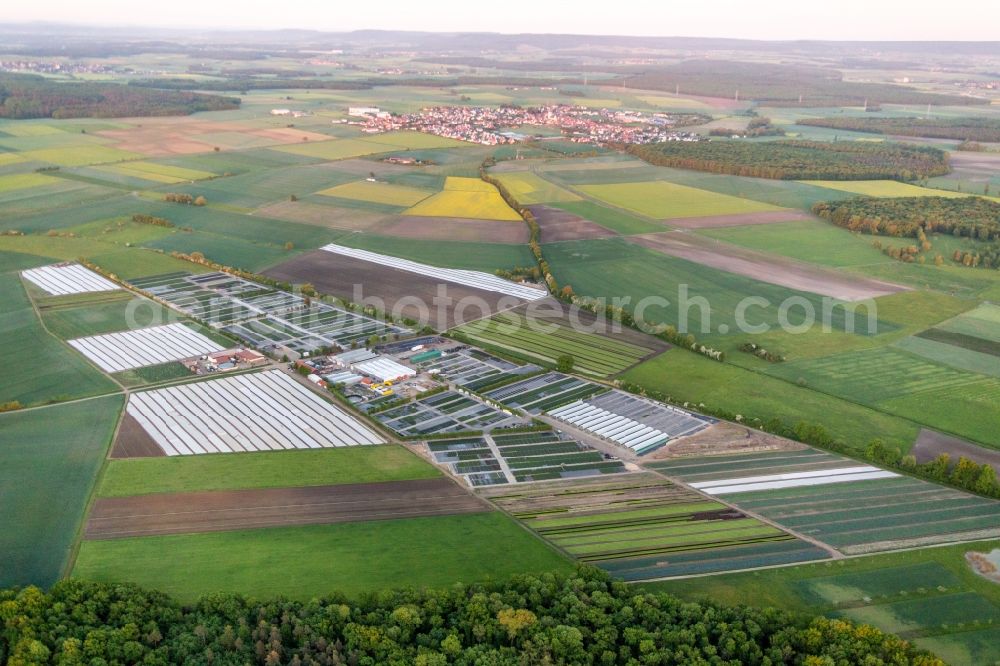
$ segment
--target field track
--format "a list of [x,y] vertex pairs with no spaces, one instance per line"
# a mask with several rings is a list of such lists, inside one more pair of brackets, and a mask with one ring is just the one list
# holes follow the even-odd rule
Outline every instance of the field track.
[[284,526],[324,524],[461,514],[487,511],[489,506],[448,479],[433,479],[311,487],[161,494],[116,498],[101,498],[96,501],[85,529],[84,538],[90,540],[250,529]]
[[845,273],[708,239],[698,235],[685,232],[667,232],[630,237],[630,241],[657,252],[714,268],[800,291],[810,292],[847,301],[855,301],[882,296],[906,290],[905,287]]

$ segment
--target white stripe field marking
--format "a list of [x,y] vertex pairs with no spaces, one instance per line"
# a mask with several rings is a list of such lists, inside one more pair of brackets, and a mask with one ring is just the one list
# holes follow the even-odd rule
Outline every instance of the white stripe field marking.
[[64,265],[52,265],[23,271],[21,276],[52,295],[64,295],[115,290],[120,289],[118,285],[79,264],[68,264]]
[[69,340],[70,344],[106,372],[116,372],[174,361],[224,350],[220,346],[207,337],[181,323],[174,323],[165,325]]
[[900,475],[884,470],[839,475],[828,477],[816,477],[793,479],[778,481],[743,484],[737,484],[707,488],[701,490],[709,495],[718,495],[788,488],[802,487],[842,483],[876,479],[894,478]]
[[879,468],[868,465],[860,465],[840,468],[794,472],[731,478],[689,483],[691,487],[700,489],[718,486],[764,482],[799,479],[804,478],[831,476],[864,472],[879,471]]
[[479,271],[443,268],[359,249],[346,247],[333,244],[328,244],[320,249],[328,252],[366,261],[401,270],[470,287],[504,294],[531,301],[544,298],[549,295],[546,290],[521,285],[487,273]]

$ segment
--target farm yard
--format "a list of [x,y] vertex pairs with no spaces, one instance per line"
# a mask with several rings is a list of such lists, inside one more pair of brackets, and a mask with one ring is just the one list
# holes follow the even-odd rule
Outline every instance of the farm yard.
[[526,425],[528,420],[504,412],[493,406],[458,392],[449,390],[384,410],[370,413],[378,421],[401,436],[410,438],[448,433],[474,432]]
[[413,356],[408,360],[415,366],[426,369],[457,385],[477,392],[522,375],[528,375],[538,372],[542,369],[530,364],[520,365],[501,359],[477,349],[465,347],[423,360]]
[[504,486],[478,491],[540,535],[580,561],[596,565],[628,581],[696,574],[828,558],[825,551],[775,528],[650,473],[637,473],[606,477],[549,482],[510,489]]
[[808,449],[797,452],[784,452],[688,459],[650,464],[650,468],[693,485],[707,493],[720,495],[739,508],[745,509],[798,533],[821,541],[847,554],[861,554],[970,539],[996,538],[1000,533],[997,520],[1000,510],[999,502],[874,468],[843,457]]
[[314,299],[310,299],[221,273],[194,275],[172,273],[133,279],[130,283],[137,288],[202,321],[221,326],[223,331],[264,349],[284,347],[300,353],[332,345],[347,346],[374,336],[405,332],[406,329]]
[[463,479],[474,488],[496,485],[621,473],[626,471],[623,463],[552,430],[504,434],[489,434],[481,436],[429,441],[427,445],[430,453],[438,464],[447,465],[452,474]]
[[[221,378],[131,394],[126,411],[168,456],[197,454],[363,445],[382,443],[383,439],[370,428],[341,408],[321,398],[280,371],[273,371]],[[298,420],[288,418],[288,414],[302,414]]]

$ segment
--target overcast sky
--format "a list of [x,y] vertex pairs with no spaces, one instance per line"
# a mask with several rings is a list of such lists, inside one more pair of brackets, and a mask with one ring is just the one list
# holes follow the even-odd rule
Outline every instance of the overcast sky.
[[168,27],[275,28],[307,28],[335,31],[373,28],[431,31],[470,31],[731,37],[758,39],[904,40],[1000,40],[1000,3],[995,0],[951,0],[943,4],[919,0],[631,0],[620,2],[573,0],[388,0],[343,2],[336,0],[171,0],[167,2],[144,2],[133,0],[46,0],[39,2],[4,0],[0,3],[0,22],[41,21],[83,23],[94,25],[142,25]]

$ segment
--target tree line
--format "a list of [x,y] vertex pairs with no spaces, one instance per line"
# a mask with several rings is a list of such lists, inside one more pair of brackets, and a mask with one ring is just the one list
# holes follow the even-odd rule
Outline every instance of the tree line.
[[94,82],[61,82],[34,75],[12,74],[0,74],[0,117],[15,119],[44,118],[93,118],[186,115],[203,111],[229,110],[239,108],[240,99],[183,91],[133,87],[114,83]]
[[811,208],[815,214],[839,226],[854,231],[889,236],[919,238],[921,234],[941,233],[987,242],[1000,240],[1000,203],[981,197],[929,197],[898,197],[892,198],[860,197],[834,202],[818,202]]
[[757,142],[712,140],[693,142],[673,142],[628,146],[628,152],[654,165],[688,169],[724,174],[775,179],[853,180],[886,179],[909,181],[946,174],[950,169],[946,152],[933,147],[859,142],[825,142],[801,140],[784,140]]
[[890,117],[827,117],[799,119],[796,124],[878,134],[951,139],[972,142],[1000,142],[1000,119],[987,117],[948,118]]
[[34,664],[140,664],[383,665],[443,666],[447,664],[505,666],[532,664],[843,664],[936,666],[944,662],[890,634],[841,620],[800,616],[779,610],[685,602],[663,593],[649,593],[616,581],[594,568],[581,568],[571,575],[517,576],[504,582],[454,586],[446,590],[400,590],[369,594],[354,602],[338,594],[305,602],[284,600],[255,601],[235,594],[212,594],[184,607],[166,595],[131,585],[70,580],[57,583],[47,594],[36,588],[0,591],[0,660],[15,666]]

